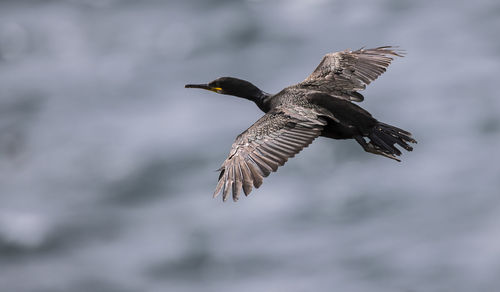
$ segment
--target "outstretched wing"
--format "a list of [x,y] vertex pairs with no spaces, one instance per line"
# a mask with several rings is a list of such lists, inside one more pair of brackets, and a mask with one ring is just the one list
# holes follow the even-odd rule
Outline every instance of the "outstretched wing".
[[384,73],[391,62],[394,56],[402,57],[401,52],[398,52],[395,47],[387,46],[369,49],[361,49],[354,51],[345,51],[326,54],[315,70],[302,82],[297,85],[300,87],[309,88],[324,92],[337,97],[353,101],[361,101],[365,98],[355,91],[366,89],[365,87]]
[[310,114],[303,115],[295,113],[309,110],[296,107],[293,112],[278,108],[266,114],[250,127],[236,138],[228,157],[223,163],[220,169],[219,181],[214,193],[214,198],[222,191],[224,201],[227,200],[230,190],[234,201],[238,200],[241,187],[246,195],[250,193],[253,187],[257,188],[262,184],[263,178],[274,172],[288,160],[310,144],[314,139],[320,135],[326,120]]

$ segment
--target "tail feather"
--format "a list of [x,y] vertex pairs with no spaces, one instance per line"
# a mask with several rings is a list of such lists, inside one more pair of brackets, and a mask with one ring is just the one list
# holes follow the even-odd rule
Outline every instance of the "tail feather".
[[369,152],[381,155],[400,161],[396,156],[400,156],[402,154],[400,150],[395,146],[398,145],[408,151],[412,151],[414,149],[407,143],[418,143],[412,136],[410,132],[401,129],[384,123],[379,122],[371,131],[367,137],[371,140],[365,147],[364,145],[365,150],[369,149]]

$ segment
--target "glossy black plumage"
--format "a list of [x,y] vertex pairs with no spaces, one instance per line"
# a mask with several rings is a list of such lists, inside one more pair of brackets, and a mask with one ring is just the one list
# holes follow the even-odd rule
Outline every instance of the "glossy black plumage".
[[413,151],[409,143],[416,143],[409,132],[377,121],[370,113],[351,102],[365,99],[357,90],[362,90],[384,72],[395,56],[402,56],[392,47],[380,47],[378,48],[338,52],[325,55],[313,73],[300,83],[288,87],[274,95],[266,93],[247,81],[230,77],[219,78],[207,84],[187,84],[185,88],[199,88],[252,100],[266,114],[236,138],[228,157],[221,166],[219,180],[214,193],[214,197],[221,193],[225,201],[231,192],[234,201],[238,200],[241,189],[247,196],[253,187],[257,188],[262,184],[263,178],[275,171],[288,160],[310,144],[316,137],[321,136],[337,139],[354,139],[368,152],[384,156],[399,161],[398,157],[401,153],[396,144],[408,151]]

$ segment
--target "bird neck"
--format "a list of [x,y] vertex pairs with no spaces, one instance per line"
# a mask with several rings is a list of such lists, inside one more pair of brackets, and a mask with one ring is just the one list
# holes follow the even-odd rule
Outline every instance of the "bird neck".
[[241,96],[240,97],[253,101],[263,112],[267,113],[270,109],[270,103],[269,103],[271,95],[262,91],[258,88],[259,91],[251,95]]
[[249,83],[247,87],[243,90],[242,91],[235,94],[233,95],[235,96],[253,101],[261,110],[265,112],[269,111],[269,97],[271,97],[271,95],[261,90],[253,84]]
[[266,113],[270,110],[271,106],[270,104],[270,100],[272,96],[271,94],[261,91],[261,94],[257,99],[253,100],[259,108],[260,109],[264,112]]

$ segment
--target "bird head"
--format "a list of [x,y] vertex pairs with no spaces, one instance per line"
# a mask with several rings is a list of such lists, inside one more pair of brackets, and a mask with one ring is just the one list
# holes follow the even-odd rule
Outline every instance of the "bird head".
[[236,96],[252,100],[262,97],[262,91],[250,82],[243,80],[231,77],[221,77],[212,81],[207,84],[189,84],[185,85],[185,88],[199,88],[212,91],[217,93]]

